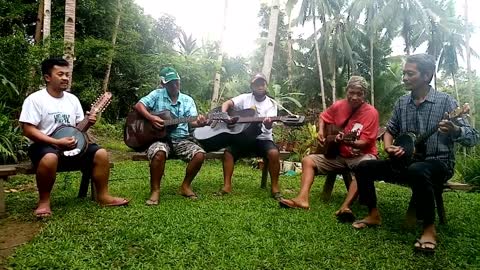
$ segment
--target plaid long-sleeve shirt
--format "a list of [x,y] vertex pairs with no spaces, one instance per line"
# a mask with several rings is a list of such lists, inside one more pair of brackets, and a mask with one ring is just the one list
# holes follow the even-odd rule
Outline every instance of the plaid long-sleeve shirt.
[[[449,95],[445,93],[439,92],[431,87],[425,101],[418,106],[416,106],[411,94],[406,95],[401,97],[395,104],[393,114],[387,125],[387,130],[392,134],[394,138],[406,132],[412,132],[418,135],[425,134],[432,129],[437,128],[439,122],[443,119],[445,112],[451,112],[458,107],[457,101]],[[437,131],[425,141],[426,150],[425,157],[426,160],[443,160],[449,168],[452,175],[455,164],[455,160],[454,141],[466,146],[474,146],[477,142],[479,138],[479,133],[474,129],[470,125],[464,118],[458,118],[456,124],[461,127],[461,135],[454,139],[451,135],[442,133]]]

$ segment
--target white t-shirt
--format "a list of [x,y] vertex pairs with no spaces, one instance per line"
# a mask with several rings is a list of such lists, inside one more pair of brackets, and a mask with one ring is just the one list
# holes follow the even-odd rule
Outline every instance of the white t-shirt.
[[[247,94],[242,94],[238,96],[231,99],[233,101],[235,110],[240,110],[254,108],[257,112],[258,117],[273,117],[277,116],[277,107],[275,103],[267,96],[264,101],[258,102],[252,93],[245,93]],[[256,137],[259,140],[273,140],[272,129],[266,129],[262,123],[262,133]]]
[[80,103],[77,97],[70,93],[64,91],[62,98],[57,98],[50,95],[45,88],[33,93],[26,98],[23,104],[20,116],[19,121],[23,123],[28,123],[34,125],[44,134],[49,135],[58,127],[62,125],[66,125],[75,126],[85,117]]

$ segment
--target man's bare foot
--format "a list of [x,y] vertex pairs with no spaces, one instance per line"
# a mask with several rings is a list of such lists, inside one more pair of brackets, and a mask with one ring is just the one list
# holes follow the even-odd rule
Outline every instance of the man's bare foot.
[[128,205],[129,201],[126,199],[118,197],[115,197],[108,195],[101,198],[98,198],[97,202],[102,206],[108,207],[115,206],[123,206]]
[[50,217],[52,214],[50,206],[50,201],[45,201],[47,202],[39,202],[36,209],[35,208],[34,214],[37,218],[41,219]]
[[279,202],[280,207],[285,208],[297,208],[309,210],[309,204],[304,202],[298,201],[296,200],[298,199],[285,199],[281,198]]
[[379,216],[378,217],[370,216],[371,215],[367,216],[361,220],[356,220],[358,221],[353,222],[352,226],[356,229],[363,229],[369,227],[375,227],[381,225],[381,220]]
[[185,197],[193,200],[198,199],[198,197],[196,193],[191,189],[191,186],[186,186],[182,185],[179,190],[180,195],[184,196]]
[[434,225],[433,224],[424,228],[424,230],[422,236],[416,241],[414,245],[415,249],[419,251],[434,252],[435,249],[437,244],[436,239],[436,230]]

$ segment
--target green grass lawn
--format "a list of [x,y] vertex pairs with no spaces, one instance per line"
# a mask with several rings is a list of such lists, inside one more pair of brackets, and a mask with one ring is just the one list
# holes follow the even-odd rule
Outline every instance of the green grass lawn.
[[[159,207],[147,207],[144,203],[149,191],[149,178],[147,162],[116,162],[111,175],[110,189],[112,193],[131,199],[131,205],[121,208],[101,208],[91,201],[76,198],[80,175],[76,173],[60,174],[53,192],[53,217],[46,221],[43,229],[32,241],[18,248],[7,262],[7,266],[17,269],[192,269],[476,269],[480,269],[480,194],[448,191],[445,196],[448,224],[439,228],[439,245],[434,256],[418,256],[413,251],[413,243],[420,230],[403,229],[401,225],[411,192],[406,188],[377,182],[380,209],[383,215],[383,224],[380,228],[355,231],[350,224],[338,224],[333,214],[345,196],[343,182],[338,180],[331,203],[323,203],[319,199],[323,178],[317,178],[311,193],[311,211],[279,209],[277,202],[269,197],[269,191],[259,189],[261,171],[240,164],[235,169],[233,194],[223,197],[217,197],[212,194],[222,186],[222,170],[220,161],[207,161],[194,183],[194,189],[200,196],[199,200],[191,201],[176,194],[183,177],[185,165],[179,161],[168,161],[165,178],[162,183],[161,201]],[[31,189],[7,194],[7,206],[11,219],[30,221],[34,220],[32,213],[38,195]],[[281,184],[286,197],[293,197],[299,188],[299,176],[291,177],[281,176]],[[17,188],[28,183],[33,186],[33,177],[17,176],[7,183],[7,188]],[[355,204],[353,208],[356,215],[365,215],[366,209]]]

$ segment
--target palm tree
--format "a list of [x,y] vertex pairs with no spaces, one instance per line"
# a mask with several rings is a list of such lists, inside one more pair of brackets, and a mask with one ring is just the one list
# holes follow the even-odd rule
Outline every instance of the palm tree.
[[270,10],[270,14],[268,34],[263,66],[262,72],[266,77],[269,82],[273,61],[275,44],[278,25],[279,9],[279,0],[272,0],[272,6]]
[[46,46],[48,46],[48,41],[49,39],[51,27],[51,0],[44,0],[43,5],[43,41],[46,42],[47,42]]
[[182,30],[181,29],[180,34],[180,35],[178,39],[180,44],[181,50],[181,54],[185,55],[186,56],[195,54],[199,49],[196,44],[196,39],[193,38],[192,34],[188,35]]
[[212,109],[216,107],[219,100],[219,96],[220,84],[221,75],[220,75],[223,58],[223,53],[224,33],[226,29],[226,25],[228,6],[228,0],[225,0],[224,11],[224,19],[222,32],[220,42],[218,49],[218,56],[216,66],[217,64],[214,80],[214,84],[211,102],[211,107]]
[[[302,0],[299,14],[296,20],[303,25],[308,20],[312,20],[314,31],[313,35],[319,75],[320,81],[320,87],[322,99],[322,109],[325,110],[326,108],[325,92],[323,74],[320,51],[318,44],[317,31],[317,27],[316,23],[317,19],[317,12],[321,23],[323,24],[332,14],[336,14],[340,12],[340,8],[344,1],[342,0]],[[299,0],[288,0],[286,5],[294,6]]]
[[70,76],[69,84],[68,88],[70,89],[72,81],[72,76],[74,56],[74,51],[75,29],[75,18],[76,0],[65,0],[65,14],[64,37],[64,58],[69,62]]
[[465,0],[464,10],[466,34],[466,49],[467,71],[467,75],[469,80],[468,87],[468,92],[470,99],[469,101],[472,109],[471,112],[471,118],[472,126],[475,127],[475,98],[472,86],[471,73],[472,75],[471,68],[471,62],[470,57],[472,51],[470,45],[470,36],[471,30],[468,19],[468,0]]
[[363,13],[365,16],[364,27],[369,40],[370,70],[371,103],[373,107],[375,104],[374,72],[374,44],[377,39],[378,33],[381,28],[389,30],[388,24],[386,24],[390,19],[381,16],[386,0],[356,0],[358,1],[353,1],[349,9],[348,13],[351,17],[352,21],[356,22],[360,17]]
[[41,0],[39,2],[37,14],[37,18],[35,28],[35,37],[34,35],[35,44],[38,44],[41,40],[42,33],[42,29],[44,17],[44,2],[45,1]]
[[112,63],[115,52],[116,41],[118,33],[120,22],[122,11],[122,5],[121,0],[117,0],[117,7],[116,5],[117,12],[115,22],[115,24],[112,35],[112,49],[109,56],[107,64],[107,68],[103,82],[102,90],[104,93],[107,92],[109,81]]

